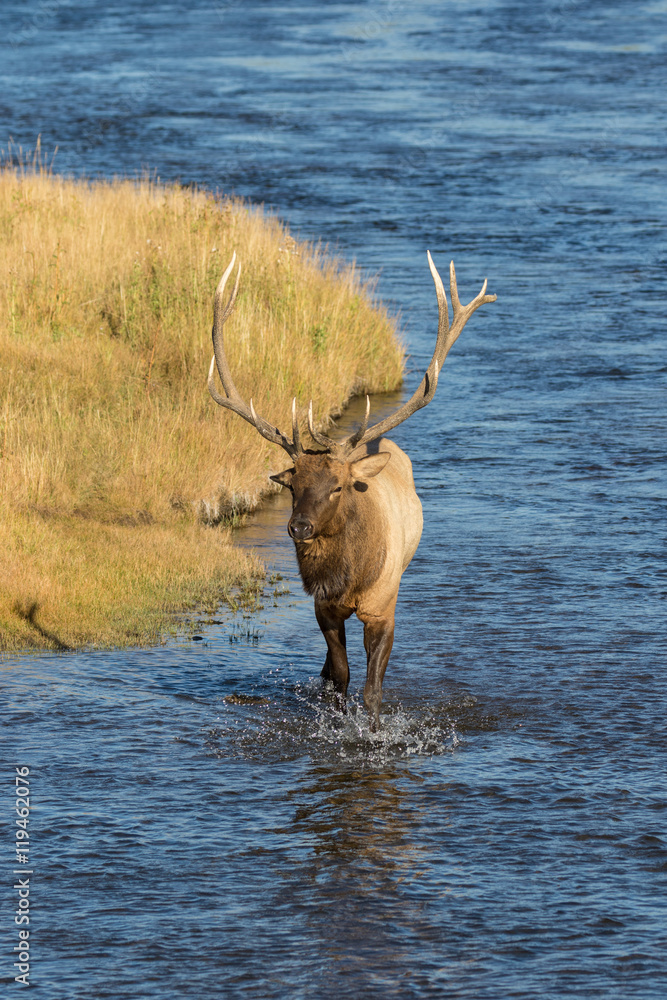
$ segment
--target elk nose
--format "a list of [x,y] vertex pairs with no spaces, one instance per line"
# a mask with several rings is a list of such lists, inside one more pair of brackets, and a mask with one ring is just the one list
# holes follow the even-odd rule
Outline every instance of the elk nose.
[[314,529],[311,521],[306,517],[302,515],[295,515],[290,520],[288,526],[289,533],[294,540],[305,540],[312,537]]

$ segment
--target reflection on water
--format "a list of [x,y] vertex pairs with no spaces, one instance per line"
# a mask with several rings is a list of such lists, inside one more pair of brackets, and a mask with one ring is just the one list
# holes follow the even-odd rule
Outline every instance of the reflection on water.
[[[261,616],[198,625],[202,639],[133,652],[37,656],[0,663],[12,745],[4,780],[18,763],[31,767],[31,837],[34,844],[34,980],[48,1000],[207,997],[244,1000],[399,998],[664,1000],[666,911],[664,462],[665,194],[661,104],[666,88],[661,4],[436,2],[303,4],[233,3],[26,3],[6,5],[1,87],[8,130],[18,142],[59,148],[61,170],[108,176],[154,166],[162,177],[227,189],[274,206],[302,235],[334,244],[368,275],[380,271],[379,292],[399,310],[409,355],[405,391],[412,391],[431,357],[438,310],[424,252],[430,248],[441,271],[454,256],[462,299],[474,296],[486,276],[498,302],[473,318],[447,360],[434,401],[391,435],[410,454],[426,520],[423,541],[401,583],[394,649],[384,684],[383,729],[372,735],[359,702],[366,668],[360,629],[350,622],[351,708],[342,719],[321,694],[322,638],[300,584],[286,526],[290,496],[276,495],[236,538],[259,550],[283,579],[268,587]],[[401,398],[372,399],[377,420]],[[361,401],[340,423],[359,421]]]
[[348,878],[350,873],[345,866],[352,864],[358,873],[365,869],[366,875],[358,879],[356,889],[362,893],[372,891],[367,881],[380,868],[384,879],[410,879],[416,863],[416,855],[424,851],[423,845],[412,844],[407,834],[418,818],[412,814],[415,806],[410,786],[421,779],[411,774],[407,783],[400,772],[361,769],[332,773],[329,767],[314,768],[290,795],[294,808],[294,820],[290,828],[298,836],[305,834],[311,838],[319,877],[321,877],[320,860],[335,861],[334,870],[336,876]]

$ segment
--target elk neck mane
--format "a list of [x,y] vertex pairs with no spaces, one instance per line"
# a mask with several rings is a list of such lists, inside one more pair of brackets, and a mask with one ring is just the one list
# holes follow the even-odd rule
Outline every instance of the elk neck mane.
[[385,564],[386,554],[384,518],[369,492],[356,494],[353,488],[347,495],[335,518],[327,527],[326,533],[319,535],[309,543],[296,542],[296,551],[301,578],[306,592],[318,601],[337,601],[345,598],[352,599],[377,581]]

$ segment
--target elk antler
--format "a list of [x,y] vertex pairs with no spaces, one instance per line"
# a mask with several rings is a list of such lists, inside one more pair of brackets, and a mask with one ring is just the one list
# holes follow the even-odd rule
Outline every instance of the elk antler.
[[[234,309],[241,273],[240,261],[233,291],[227,305],[223,301],[225,287],[236,260],[236,252],[224,273],[216,290],[214,302],[214,320],[212,332],[214,355],[210,366],[208,378],[208,389],[216,403],[231,410],[253,425],[264,438],[282,447],[294,460],[303,451],[300,442],[296,411],[296,397],[292,404],[292,440],[290,441],[278,428],[274,427],[256,413],[251,398],[247,406],[234,385],[225,353],[222,332],[223,325]],[[216,367],[226,396],[222,396],[215,386],[214,373]]]
[[[436,390],[439,374],[449,351],[470,317],[481,305],[495,301],[498,296],[486,294],[487,280],[477,296],[465,306],[461,305],[458,295],[454,263],[450,263],[450,289],[453,311],[453,321],[449,324],[447,300],[442,281],[429,252],[426,252],[437,295],[439,311],[438,331],[433,357],[419,386],[408,401],[392,414],[369,428],[370,398],[366,397],[366,412],[360,427],[340,443],[314,428],[312,400],[308,412],[308,427],[312,438],[326,450],[341,458],[345,458],[355,449],[386,434],[432,400]],[[236,252],[222,277],[215,293],[213,330],[212,335],[214,350],[208,377],[208,389],[215,402],[231,410],[253,425],[264,438],[280,446],[295,460],[302,451],[298,427],[295,396],[292,403],[292,441],[257,414],[250,398],[249,406],[245,404],[233,382],[224,350],[222,326],[233,310],[239,285],[241,270],[240,262],[232,295],[225,306],[223,300],[225,287],[236,260]],[[214,372],[216,367],[226,396],[222,396],[214,384]]]
[[434,282],[438,301],[439,315],[437,339],[432,359],[420,384],[410,399],[397,410],[375,425],[367,428],[370,404],[368,395],[365,417],[359,429],[342,441],[335,444],[341,455],[349,455],[354,449],[386,434],[432,400],[437,387],[438,377],[450,348],[459,336],[468,319],[481,305],[495,301],[498,296],[486,294],[486,279],[479,294],[465,306],[461,305],[458,295],[454,263],[450,262],[450,290],[454,318],[449,326],[447,299],[442,281],[429,252],[427,251],[429,265]]

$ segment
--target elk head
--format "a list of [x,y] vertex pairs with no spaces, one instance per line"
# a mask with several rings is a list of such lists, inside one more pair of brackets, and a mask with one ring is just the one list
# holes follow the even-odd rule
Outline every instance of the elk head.
[[354,461],[336,459],[326,452],[318,453],[305,453],[297,458],[295,466],[279,474],[270,476],[270,479],[286,487],[291,491],[293,499],[292,515],[288,523],[288,532],[295,542],[308,543],[318,536],[336,534],[340,529],[341,517],[345,518],[346,500],[352,490],[365,493],[367,481],[380,473],[391,457],[388,452],[369,455]]

